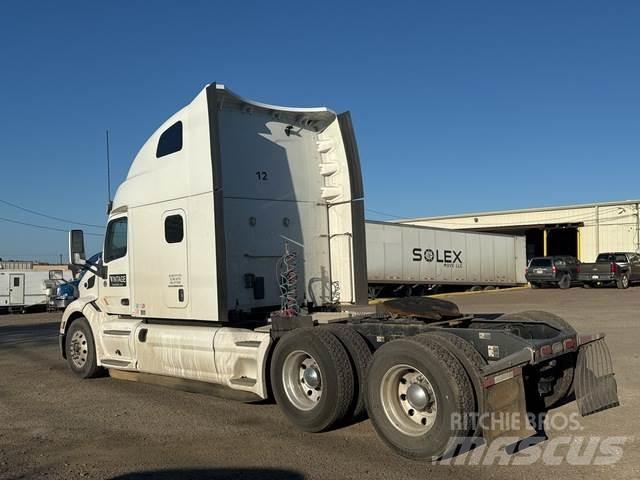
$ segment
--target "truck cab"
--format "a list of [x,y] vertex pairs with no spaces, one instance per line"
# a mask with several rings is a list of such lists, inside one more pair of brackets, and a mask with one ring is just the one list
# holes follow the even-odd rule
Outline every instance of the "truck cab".
[[[78,315],[86,317],[95,333],[98,365],[199,379],[252,378],[250,390],[262,396],[265,390],[258,360],[237,363],[225,372],[214,366],[214,356],[202,355],[202,349],[228,337],[241,341],[269,343],[268,335],[237,332],[233,327],[265,323],[270,313],[282,308],[283,293],[295,312],[302,306],[319,309],[366,302],[367,294],[362,181],[349,113],[337,114],[325,108],[291,108],[275,106],[244,99],[219,84],[210,84],[190,104],[163,123],[138,152],[124,181],[117,189],[108,219],[101,265],[93,266],[81,285],[79,298],[66,310],[60,334],[66,339],[67,321]],[[167,361],[157,359],[157,351],[169,351],[178,341],[183,347]],[[83,245],[82,232],[74,231],[76,245]],[[192,326],[197,322],[206,322],[207,330]],[[289,278],[280,278],[286,267],[291,271]]]

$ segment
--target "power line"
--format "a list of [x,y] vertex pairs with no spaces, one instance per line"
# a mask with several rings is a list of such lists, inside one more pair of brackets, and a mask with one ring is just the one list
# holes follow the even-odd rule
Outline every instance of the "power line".
[[89,227],[99,228],[104,229],[104,225],[99,225],[77,222],[53,216],[32,210],[10,202],[0,199],[0,203],[2,203],[23,211],[46,218],[54,220],[65,223]]
[[[8,219],[0,216],[0,221],[32,227],[41,229],[61,232],[68,233],[68,230],[52,227],[40,225]],[[85,235],[97,236],[101,237],[104,235],[102,234],[88,232],[84,232]]]
[[374,213],[381,215],[398,219],[403,219],[408,217],[406,217],[400,216],[383,212],[367,208],[364,209],[369,212]]

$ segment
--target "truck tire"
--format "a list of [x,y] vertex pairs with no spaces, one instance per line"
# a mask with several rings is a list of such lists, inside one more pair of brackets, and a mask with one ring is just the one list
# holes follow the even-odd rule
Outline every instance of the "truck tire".
[[382,292],[384,288],[385,287],[375,286],[369,286],[368,289],[368,298],[371,299],[375,299],[379,297]]
[[559,377],[556,380],[552,394],[543,397],[544,406],[547,410],[555,407],[566,397],[572,393],[573,389],[573,383],[575,371],[575,361],[569,362],[565,359],[561,359],[560,364],[556,367],[561,373]]
[[575,329],[564,319],[550,312],[532,310],[530,311],[526,311],[504,314],[498,317],[496,320],[512,321],[515,322],[522,321],[538,323],[545,323],[563,331],[570,332],[573,334],[577,333]]
[[590,282],[583,282],[583,288],[588,289],[593,288],[594,285]]
[[[377,433],[390,448],[405,457],[418,460],[435,460],[452,451],[458,438],[467,436],[470,430],[470,418],[474,409],[474,397],[472,385],[467,374],[461,364],[449,350],[429,335],[419,335],[415,337],[394,340],[380,347],[375,353],[369,369],[366,395],[368,412]],[[452,419],[460,420],[454,423]]]
[[[515,313],[507,314],[498,317],[499,320],[512,321],[523,321],[545,323],[565,332],[575,335],[577,334],[576,330],[566,321],[560,317],[552,313],[544,311],[524,311]],[[557,378],[553,393],[550,395],[543,397],[543,401],[545,408],[549,409],[555,406],[564,398],[571,393],[573,386],[574,368],[568,364],[562,364],[557,367],[561,372],[560,376]]]
[[[437,337],[435,341],[443,343],[462,365],[466,372],[472,385],[474,393],[475,405],[474,411],[479,419],[484,411],[484,394],[482,368],[486,366],[487,362],[477,350],[467,341],[449,332],[434,330],[435,331],[419,335]],[[480,436],[481,430],[478,422],[473,431],[474,437]]]
[[531,289],[539,289],[541,286],[542,285],[536,282],[530,282],[530,285]]
[[619,279],[617,280],[616,285],[618,289],[625,289],[629,288],[630,283],[629,281],[629,277],[627,273],[623,273]]
[[561,289],[567,289],[571,287],[571,276],[568,274],[564,274],[560,279],[558,282],[558,287]]
[[327,430],[345,417],[354,398],[354,375],[347,352],[335,335],[327,329],[310,327],[296,329],[287,334],[279,340],[274,349],[271,366],[271,377],[274,399],[284,414],[291,422],[304,431],[315,432]]
[[104,369],[98,366],[97,360],[95,343],[91,328],[85,317],[80,317],[72,322],[67,331],[65,341],[65,350],[67,362],[70,369],[76,376],[84,379],[97,377],[104,374]]
[[348,353],[354,375],[354,393],[352,402],[347,415],[357,420],[366,417],[365,393],[366,385],[366,373],[373,356],[369,346],[364,338],[350,326],[341,324],[332,324],[327,327],[338,339]]

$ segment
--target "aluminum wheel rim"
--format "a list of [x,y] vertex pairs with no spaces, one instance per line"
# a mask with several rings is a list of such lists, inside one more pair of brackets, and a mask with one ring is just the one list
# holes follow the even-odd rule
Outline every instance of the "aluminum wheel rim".
[[[414,436],[423,435],[433,428],[437,415],[437,399],[431,383],[425,375],[413,366],[406,364],[392,366],[383,376],[380,387],[380,400],[388,420],[405,435]],[[415,385],[413,389],[424,392],[429,399],[425,408],[419,409],[410,403],[407,395],[409,388]]]
[[285,359],[283,365],[283,384],[285,392],[291,404],[300,410],[307,411],[311,410],[316,407],[321,398],[323,389],[321,372],[317,362],[309,353],[301,350],[297,350],[289,354]]
[[88,357],[88,343],[86,335],[81,331],[77,331],[72,335],[71,342],[70,355],[74,366],[80,369],[83,368],[87,361]]
[[622,283],[625,288],[629,285],[629,280],[627,276],[623,276],[622,279]]

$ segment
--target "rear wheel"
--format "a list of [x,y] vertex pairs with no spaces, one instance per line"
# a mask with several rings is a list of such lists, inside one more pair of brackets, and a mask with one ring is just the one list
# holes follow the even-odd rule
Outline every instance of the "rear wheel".
[[576,335],[575,329],[565,320],[559,316],[550,312],[533,310],[529,311],[525,311],[505,314],[498,317],[497,320],[515,322],[521,321],[537,323],[545,323],[559,330],[569,332]]
[[279,340],[274,349],[271,367],[271,376],[275,400],[286,417],[302,430],[313,432],[326,430],[344,418],[352,404],[354,396],[354,375],[347,352],[338,339],[329,330],[311,327],[297,329],[287,334]]
[[[558,373],[552,393],[542,398],[545,408],[551,408],[555,406],[571,392],[573,384],[574,372],[574,363],[561,359],[556,367]],[[552,313],[544,311],[525,311],[499,316],[499,320],[511,321],[516,322],[521,321],[539,323],[545,323],[559,330],[576,335],[576,330],[566,321],[562,318]]]
[[365,397],[366,379],[366,373],[373,356],[368,344],[363,337],[350,326],[341,324],[332,324],[327,327],[337,338],[341,343],[347,352],[351,361],[351,365],[354,373],[354,393],[352,403],[347,415],[357,419],[364,417],[366,413]]
[[474,395],[472,385],[463,367],[453,354],[427,334],[391,341],[377,350],[369,369],[367,391],[367,409],[375,430],[384,442],[401,455],[412,459],[433,460],[441,457],[454,447],[456,438],[467,436],[471,425],[470,419],[474,409]]
[[530,282],[530,285],[532,289],[539,289],[541,286],[541,284],[536,282]]
[[625,289],[629,288],[629,283],[630,285],[628,274],[624,273],[616,282],[617,288],[621,289]]
[[375,299],[379,297],[383,290],[383,287],[377,286],[369,286],[368,289],[368,295],[369,299]]
[[558,283],[559,288],[563,289],[567,289],[570,288],[571,284],[571,278],[569,274],[564,274],[560,279]]
[[[437,341],[443,344],[456,358],[462,365],[465,370],[472,385],[475,396],[474,411],[477,415],[473,419],[481,419],[484,411],[484,394],[482,368],[488,364],[480,353],[467,341],[451,333],[438,330],[419,335],[419,337],[428,336],[434,336],[438,337]],[[473,430],[474,436],[479,436],[481,432],[478,421]]]
[[583,286],[583,288],[589,289],[593,287],[594,285],[589,282],[584,282],[582,286]]

